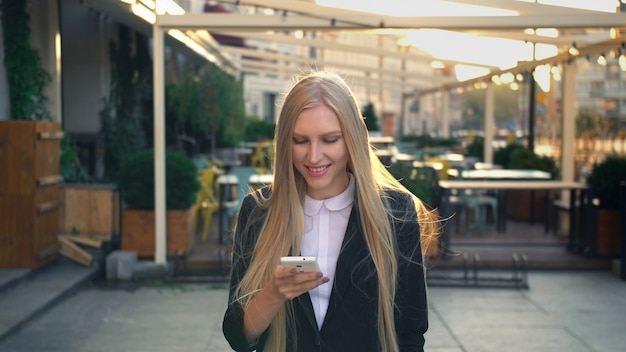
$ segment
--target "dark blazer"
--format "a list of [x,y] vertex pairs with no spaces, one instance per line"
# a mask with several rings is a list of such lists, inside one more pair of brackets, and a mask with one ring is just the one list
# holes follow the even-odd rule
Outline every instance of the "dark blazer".
[[[292,349],[292,341],[288,338],[287,345],[288,351],[300,352],[317,351],[380,351],[377,327],[378,287],[374,264],[367,249],[355,200],[338,260],[328,309],[322,328],[318,330],[309,294],[304,294],[294,299],[296,327],[289,327],[288,336],[296,336],[296,348]],[[423,351],[424,335],[428,327],[426,287],[422,259],[419,227],[416,221],[402,221],[408,210],[412,219],[416,219],[415,209],[410,196],[396,191],[386,191],[394,217],[390,217],[397,241],[398,270],[395,317],[396,331],[401,351]],[[263,351],[267,331],[250,345],[246,340],[243,330],[243,310],[239,303],[233,303],[233,290],[239,282],[249,265],[250,258],[240,254],[250,253],[257,239],[263,217],[257,215],[260,209],[250,195],[242,201],[233,251],[229,304],[223,320],[223,333],[235,351]],[[246,229],[246,221],[261,219]]]

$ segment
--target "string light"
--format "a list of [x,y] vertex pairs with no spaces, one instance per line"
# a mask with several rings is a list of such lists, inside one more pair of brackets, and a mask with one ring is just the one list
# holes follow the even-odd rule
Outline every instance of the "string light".
[[573,56],[578,56],[580,53],[579,48],[578,50],[576,42],[573,42],[571,47],[569,48],[568,52]]
[[606,66],[607,64],[607,60],[604,54],[602,54],[598,57],[597,62],[600,66]]

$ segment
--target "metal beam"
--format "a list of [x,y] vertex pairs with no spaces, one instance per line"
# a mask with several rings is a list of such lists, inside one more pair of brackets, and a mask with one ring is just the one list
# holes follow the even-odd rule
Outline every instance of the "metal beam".
[[526,2],[515,0],[450,0],[450,2],[493,8],[496,8],[506,10],[516,11],[523,15],[547,15],[551,14],[553,15],[576,14],[587,14],[591,11],[582,9],[560,6],[546,4],[542,4],[535,2]]
[[[435,86],[446,83],[446,81],[440,81],[437,82],[432,80],[418,79],[403,80],[402,78],[394,77],[381,73],[375,67],[372,71],[378,75],[368,78],[363,68],[358,66],[349,67],[343,68],[342,72],[351,71],[355,73],[349,75],[351,79],[364,80],[369,80],[369,82],[382,82],[390,86],[395,87],[403,84],[409,89],[429,89]],[[282,73],[289,73],[291,78],[295,74],[300,74],[308,69],[308,67],[298,66],[256,61],[252,60],[246,60],[241,62],[241,69],[246,72],[279,74]],[[334,70],[336,67],[328,65],[316,67],[320,69]],[[455,78],[447,81],[450,83],[456,82]]]
[[571,45],[573,41],[580,45],[586,45],[590,40],[581,35],[574,36],[560,33],[558,37],[549,37],[532,34],[528,34],[522,31],[517,30],[511,31],[483,31],[472,30],[470,31],[463,31],[463,33],[469,34],[481,37],[498,38],[522,41],[539,44],[545,44],[559,46],[564,46]]
[[155,24],[153,27],[153,51],[154,63],[153,67],[154,89],[153,93],[154,101],[153,135],[154,141],[154,186],[155,193],[154,197],[155,209],[155,249],[154,260],[156,264],[166,265],[167,261],[167,234],[165,172],[165,84],[164,74],[165,72],[164,43],[164,30]]
[[[247,39],[253,39],[270,42],[288,44],[300,45],[306,47],[314,47],[340,51],[354,53],[379,56],[414,62],[428,63],[429,64],[433,61],[438,60],[447,65],[468,64],[467,62],[452,60],[444,60],[436,59],[431,56],[422,54],[417,54],[414,50],[402,51],[399,47],[397,51],[382,49],[374,47],[369,47],[339,43],[334,41],[306,38],[297,38],[292,35],[278,34],[271,34],[255,32],[229,31],[215,31],[215,33],[234,36],[244,37]],[[491,68],[495,69],[495,66],[473,64],[471,65],[482,67]]]
[[[218,2],[245,5],[254,6],[282,11],[287,11],[295,13],[304,13],[319,16],[330,16],[373,15],[367,12],[318,5],[313,1],[271,0],[221,0]],[[524,2],[515,0],[445,0],[441,2],[453,3],[494,8],[519,12],[521,14],[556,14],[560,15],[565,14],[575,14],[588,13],[588,10],[559,6],[545,4]],[[444,17],[447,13],[441,13]]]
[[243,62],[250,61],[254,62],[254,58],[284,61],[284,64],[294,63],[300,66],[319,67],[332,67],[374,73],[379,75],[390,76],[401,79],[432,80],[435,82],[443,82],[441,78],[433,76],[432,73],[426,73],[410,72],[399,70],[381,69],[373,66],[369,67],[361,65],[336,62],[332,62],[324,60],[315,60],[302,56],[290,55],[268,52],[260,50],[229,46],[222,46],[221,48],[224,52],[241,56],[240,61]]
[[[477,83],[489,81],[492,76],[499,75],[509,72],[516,73],[523,73],[532,71],[535,67],[543,65],[554,65],[571,61],[579,57],[594,56],[620,48],[622,43],[626,43],[626,36],[611,39],[589,45],[579,49],[580,53],[578,56],[574,56],[567,52],[564,52],[554,56],[545,59],[519,63],[518,65],[510,69],[493,71],[486,75],[469,80],[446,85],[445,89],[452,89],[458,87],[469,86]],[[432,94],[439,89],[433,89],[431,90],[424,90],[420,91],[420,95]]]
[[177,28],[182,29],[201,28],[209,30],[282,31],[309,30],[326,31],[385,28],[412,29],[430,28],[452,30],[501,30],[537,28],[623,28],[626,24],[626,13],[604,13],[590,12],[579,14],[566,14],[556,15],[552,14],[509,16],[424,16],[398,17],[374,15],[346,15],[339,18],[319,18],[294,14],[263,15],[255,14],[251,15],[243,14],[210,14],[160,15],[159,23],[166,28]]

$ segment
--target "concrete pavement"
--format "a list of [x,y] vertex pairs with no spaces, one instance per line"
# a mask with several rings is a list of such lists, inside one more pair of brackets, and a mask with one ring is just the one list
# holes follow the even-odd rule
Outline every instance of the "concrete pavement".
[[[564,352],[605,352],[623,351],[626,345],[626,283],[609,271],[530,271],[528,278],[529,289],[448,287],[436,286],[429,288],[431,310],[430,319],[431,327],[426,336],[426,351],[441,352],[539,351]],[[87,351],[91,352],[118,351],[156,352],[163,351],[197,351],[220,352],[230,350],[221,332],[221,322],[227,299],[226,286],[220,283],[168,283],[153,281],[140,283],[94,283],[85,285],[74,294],[54,306],[0,342],[0,351],[7,352],[46,351],[53,352]]]

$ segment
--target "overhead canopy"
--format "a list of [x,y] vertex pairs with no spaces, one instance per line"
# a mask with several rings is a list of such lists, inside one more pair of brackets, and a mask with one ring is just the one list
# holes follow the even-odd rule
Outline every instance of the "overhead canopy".
[[[570,60],[576,55],[567,50],[575,46],[580,55],[591,57],[619,51],[625,41],[620,36],[626,26],[626,13],[619,12],[619,7],[607,12],[512,0],[458,0],[447,2],[419,2],[421,16],[395,16],[321,6],[310,0],[224,0],[219,3],[236,5],[232,13],[192,13],[158,16],[158,24],[163,28],[179,29],[191,33],[200,31],[273,43],[297,45],[331,51],[373,56],[385,60],[397,60],[404,65],[364,65],[359,62],[324,61],[308,55],[289,55],[242,46],[220,45],[214,41],[206,44],[212,52],[227,53],[230,60],[242,71],[274,71],[290,75],[304,67],[331,67],[359,71],[368,76],[374,76],[390,84],[404,83],[408,90],[417,89],[424,90],[458,86],[473,82],[450,74],[458,64],[484,68],[485,73],[473,80],[485,80],[496,74],[508,72],[526,72],[541,64],[556,64]],[[528,44],[530,58],[513,60],[513,65],[500,66],[493,63],[492,56],[507,50],[494,44],[488,52],[476,47],[478,59],[464,61],[461,50],[471,51],[457,42],[445,41],[437,43],[440,48],[458,45],[457,55],[446,56],[426,51],[410,41],[407,30],[425,30],[423,29],[444,31],[485,39],[509,39]],[[430,4],[445,3],[454,7],[470,5],[487,7],[500,12],[496,15],[449,15],[429,10]],[[381,40],[377,46],[328,40],[327,36],[307,36],[306,33],[339,34],[347,31],[370,34]],[[413,70],[405,68],[412,63],[429,64],[435,60],[440,65],[439,69]],[[536,47],[541,46],[552,46],[553,54],[539,56]],[[549,36],[541,34],[549,31]]]
[[[557,64],[571,59],[570,48],[575,45],[582,57],[588,56],[595,61],[598,55],[619,51],[624,40],[620,36],[626,28],[626,14],[619,11],[626,6],[615,0],[455,0],[451,1],[429,0],[411,2],[391,0],[373,2],[344,0],[228,0],[215,1],[195,0],[159,0],[155,2],[169,15],[155,16],[153,0],[90,0],[90,6],[114,15],[125,23],[142,9],[153,12],[146,21],[153,23],[158,19],[159,27],[180,31],[199,46],[207,50],[212,58],[232,72],[261,72],[289,76],[307,67],[332,68],[354,72],[369,80],[374,78],[383,84],[394,86],[402,85],[404,90],[426,92],[447,87],[451,88],[489,79],[494,75],[509,72],[526,72],[541,64]],[[244,45],[237,38],[252,41],[291,45],[303,48],[313,48],[327,52],[348,53],[378,60],[374,66],[368,59],[350,60],[329,59],[327,55],[312,58],[305,49],[287,54]],[[375,35],[377,45],[361,41],[329,40],[347,32]],[[517,47],[527,45],[521,58],[511,47],[500,44],[501,39],[518,41]],[[481,69],[469,76],[461,76],[458,71],[467,66]],[[507,64],[499,64],[496,57],[509,56]],[[220,9],[216,12],[206,13],[207,8]],[[434,70],[429,65],[434,61],[437,65]],[[480,42],[487,42],[486,47],[479,47]],[[184,9],[176,3],[187,3]],[[573,8],[577,4],[588,8]],[[540,53],[548,47],[548,53]]]

